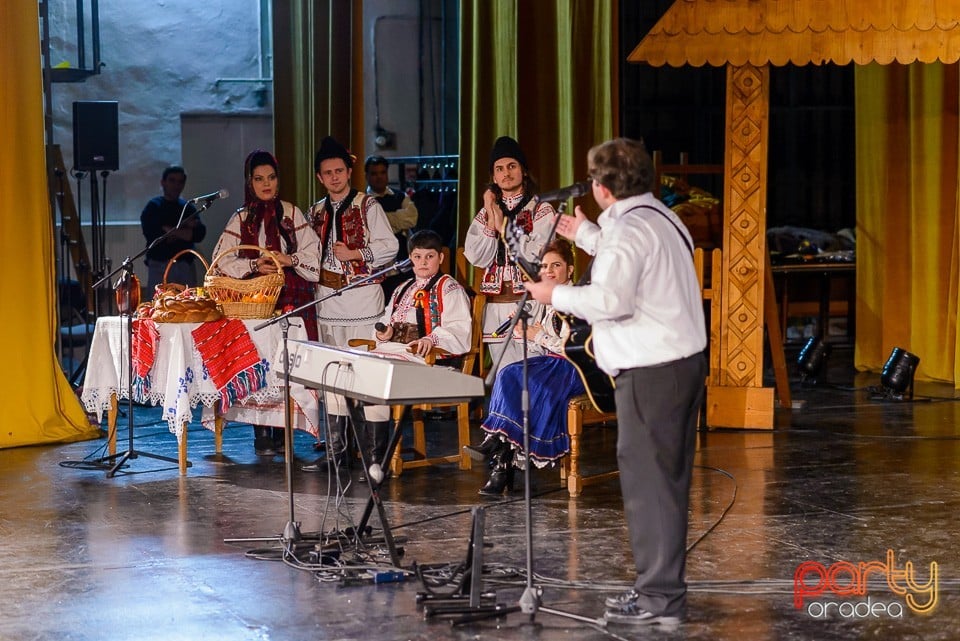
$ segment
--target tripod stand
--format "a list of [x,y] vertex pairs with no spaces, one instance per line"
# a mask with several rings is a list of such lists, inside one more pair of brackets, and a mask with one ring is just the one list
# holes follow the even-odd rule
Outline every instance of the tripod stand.
[[[498,329],[496,333],[506,336],[508,342],[519,322],[522,349],[521,364],[521,402],[520,406],[524,453],[527,461],[523,467],[524,479],[526,586],[516,605],[506,606],[491,603],[488,594],[486,603],[482,603],[479,591],[479,575],[482,570],[482,563],[477,561],[482,549],[482,543],[477,544],[476,539],[483,536],[483,511],[474,511],[474,531],[469,552],[470,570],[470,594],[454,595],[455,599],[447,599],[433,607],[425,607],[425,614],[461,615],[452,620],[454,625],[464,624],[517,612],[527,614],[532,622],[540,611],[599,626],[603,625],[602,621],[555,609],[543,607],[541,603],[542,588],[533,584],[533,550],[530,441],[530,401],[528,348],[529,292],[525,291],[516,305],[516,309],[504,331]],[[507,222],[504,231],[505,242],[512,257],[531,280],[539,280],[539,270],[546,252],[547,245],[540,251],[535,263],[514,255],[519,250],[517,242],[509,237],[511,233],[515,233]],[[492,387],[508,345],[505,341],[498,353],[485,383],[488,388]],[[559,213],[547,238],[552,238],[565,206],[561,205]],[[458,606],[455,600],[469,597],[469,605]]]
[[[117,301],[121,314],[126,320],[126,379],[128,444],[126,451],[95,459],[94,464],[108,467],[106,474],[107,478],[112,478],[124,467],[128,460],[132,460],[142,457],[178,464],[178,459],[140,451],[135,448],[133,432],[134,428],[133,421],[133,319],[139,299],[139,289],[134,297],[134,288],[138,287],[133,268],[134,261],[144,255],[153,247],[174,232],[185,221],[197,215],[210,204],[202,202],[200,207],[186,217],[182,215],[178,225],[159,237],[134,257],[127,257],[117,269],[102,278],[93,285],[94,291],[111,280],[114,276],[121,274],[114,287],[117,294]],[[185,466],[192,467],[191,463],[187,461]]]
[[[305,535],[300,532],[300,522],[296,521],[293,491],[292,472],[292,412],[290,386],[290,372],[292,363],[289,356],[288,339],[289,317],[311,307],[371,281],[394,270],[404,271],[411,267],[411,260],[402,260],[365,277],[353,281],[341,288],[258,325],[252,328],[257,331],[277,323],[281,323],[283,347],[283,370],[285,409],[285,474],[288,493],[288,519],[281,536],[232,539],[225,539],[225,543],[279,540],[286,551],[292,545],[304,539],[316,540],[322,538],[322,534],[316,533]],[[378,491],[380,483],[375,483],[368,473],[367,478],[371,493],[371,502],[376,505],[384,531],[384,536],[393,564],[399,567],[399,556],[387,522]],[[351,415],[354,435],[360,452],[362,465],[367,469],[367,463],[356,427],[358,420],[362,420],[362,413],[356,402],[351,399],[348,404]],[[358,537],[362,535],[370,514],[371,507],[369,503],[363,519],[363,527],[354,528],[354,534]],[[387,457],[392,453],[395,443],[391,443]],[[329,425],[325,423],[325,429],[329,429]],[[330,442],[328,433],[327,442]]]
[[[95,288],[102,282],[107,281],[119,271],[124,272],[116,283],[114,288],[118,293],[118,301],[125,302],[126,313],[121,315],[125,318],[127,343],[126,356],[126,371],[127,419],[128,443],[126,451],[106,456],[95,461],[98,465],[110,466],[106,473],[107,478],[112,478],[130,460],[145,457],[178,464],[178,459],[140,451],[134,447],[133,402],[133,317],[136,307],[132,299],[132,290],[136,282],[133,275],[132,259],[126,258],[119,268],[96,284]],[[192,464],[187,462],[188,468]]]

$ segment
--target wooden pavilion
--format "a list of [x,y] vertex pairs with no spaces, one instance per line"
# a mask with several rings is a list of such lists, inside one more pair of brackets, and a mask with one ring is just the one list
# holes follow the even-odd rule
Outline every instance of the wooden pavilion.
[[774,389],[763,386],[764,288],[767,281],[766,212],[770,66],[869,63],[956,62],[960,56],[960,0],[799,0],[788,2],[773,0],[677,0],[631,53],[627,61],[659,66],[708,65],[727,67],[723,204],[723,261],[720,309],[720,344],[710,348],[719,350],[719,372],[712,374],[707,393],[709,426],[773,428]]

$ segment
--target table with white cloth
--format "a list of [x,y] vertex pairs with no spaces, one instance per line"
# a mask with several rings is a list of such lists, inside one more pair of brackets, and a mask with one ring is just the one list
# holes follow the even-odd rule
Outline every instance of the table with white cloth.
[[[186,456],[187,426],[196,418],[195,411],[199,407],[201,424],[215,432],[216,453],[221,453],[223,420],[267,426],[286,427],[283,377],[275,366],[283,357],[282,323],[275,323],[258,331],[253,330],[265,320],[256,319],[242,321],[257,351],[266,373],[265,385],[242,398],[231,399],[225,411],[221,413],[222,395],[216,386],[195,343],[193,332],[202,323],[157,323],[158,337],[148,377],[149,385],[142,385],[136,376],[132,401],[142,404],[163,406],[163,417],[178,440],[180,472],[186,474]],[[126,399],[128,395],[128,330],[126,317],[115,316],[98,318],[90,349],[81,399],[88,412],[94,413],[99,422],[106,410],[109,430],[110,454],[116,454],[116,420],[118,399]],[[293,410],[292,427],[317,436],[319,416],[318,392],[291,382],[290,393]],[[290,340],[308,338],[301,318],[291,316],[288,336]]]

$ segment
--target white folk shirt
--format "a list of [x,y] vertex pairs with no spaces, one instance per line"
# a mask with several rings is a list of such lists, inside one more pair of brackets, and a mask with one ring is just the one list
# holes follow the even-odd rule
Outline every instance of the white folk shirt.
[[[578,246],[594,256],[590,284],[583,286],[559,286],[554,289],[552,303],[554,307],[582,318],[592,325],[594,350],[598,366],[612,377],[627,369],[657,365],[688,357],[703,350],[707,344],[700,287],[693,266],[691,253],[684,238],[693,246],[689,233],[678,217],[651,194],[647,193],[617,201],[601,214],[597,224],[586,221],[580,225],[575,239]],[[640,205],[654,207],[665,215],[649,209]]]

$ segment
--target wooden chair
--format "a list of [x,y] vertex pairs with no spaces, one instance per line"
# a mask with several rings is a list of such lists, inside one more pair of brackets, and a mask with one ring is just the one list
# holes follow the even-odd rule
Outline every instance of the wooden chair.
[[486,360],[489,350],[488,343],[483,341],[483,317],[487,300],[487,296],[480,291],[480,285],[484,271],[482,268],[472,266],[465,257],[464,247],[458,247],[456,257],[456,272],[458,280],[471,295],[474,301],[473,310],[473,322],[472,331],[475,338],[479,337],[477,342],[478,346],[477,369],[476,374],[481,377],[485,377],[487,370]]
[[[583,475],[580,469],[581,439],[584,426],[616,422],[616,413],[603,413],[594,408],[586,394],[572,398],[568,403],[567,416],[567,426],[570,443],[570,453],[560,461],[561,484],[566,486],[571,498],[579,496],[584,486],[596,483],[619,475],[618,470],[590,475]],[[717,249],[710,252],[710,272],[706,270],[706,254],[703,249],[697,248],[694,252],[693,260],[695,269],[701,288],[702,297],[708,309],[709,331],[709,370],[706,383],[718,380],[719,374],[720,304],[720,290],[722,267],[722,259],[721,250]]]

